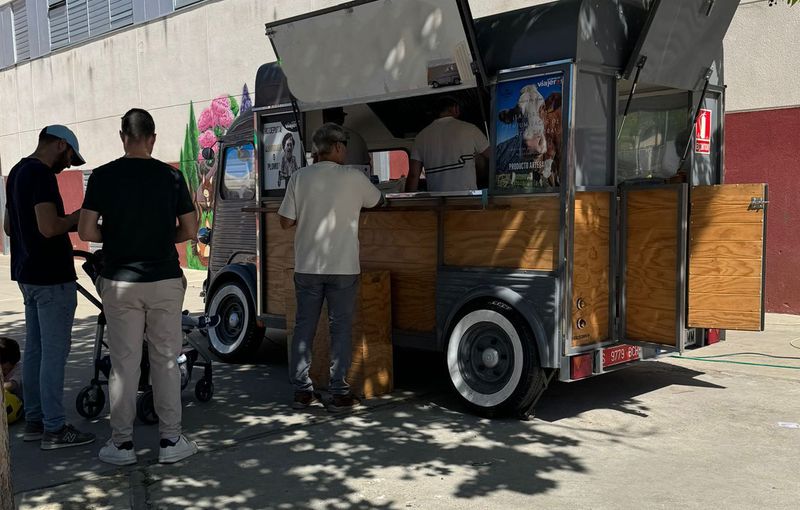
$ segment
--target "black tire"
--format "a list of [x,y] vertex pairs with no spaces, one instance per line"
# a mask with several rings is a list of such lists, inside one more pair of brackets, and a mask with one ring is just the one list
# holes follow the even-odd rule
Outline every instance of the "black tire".
[[456,86],[461,84],[461,82],[460,78],[455,78],[453,81],[453,85],[455,85]]
[[451,383],[457,394],[473,412],[487,417],[520,415],[527,410],[544,385],[545,375],[539,363],[534,335],[526,321],[510,306],[502,301],[488,300],[466,308],[459,315],[449,333],[445,356],[447,368]]
[[154,424],[158,423],[158,416],[155,409],[152,390],[148,390],[139,395],[137,399],[137,417],[142,423],[149,424]]
[[438,81],[432,81],[431,83],[431,87],[435,89],[439,87],[439,85]]
[[92,384],[81,389],[76,399],[76,409],[81,416],[88,419],[96,418],[103,410],[105,403],[105,395],[102,387],[98,384]]
[[252,354],[259,348],[264,336],[264,329],[257,327],[253,299],[244,283],[239,280],[228,280],[213,290],[207,311],[209,315],[220,315],[220,321],[217,326],[208,330],[209,347],[222,361],[231,362],[241,360]]
[[206,402],[210,401],[213,396],[214,390],[214,386],[212,381],[204,377],[196,382],[195,391],[195,395],[198,400],[202,402]]

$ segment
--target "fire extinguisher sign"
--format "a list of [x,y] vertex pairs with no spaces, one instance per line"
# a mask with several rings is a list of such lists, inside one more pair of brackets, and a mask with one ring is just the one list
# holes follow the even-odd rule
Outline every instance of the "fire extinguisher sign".
[[711,144],[712,111],[707,109],[701,109],[697,118],[695,129],[695,153],[700,154],[710,154]]

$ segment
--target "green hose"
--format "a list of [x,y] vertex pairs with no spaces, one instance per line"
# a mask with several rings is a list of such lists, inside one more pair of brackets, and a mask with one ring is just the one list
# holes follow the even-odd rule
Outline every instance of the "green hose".
[[679,355],[673,355],[669,357],[675,358],[692,360],[709,362],[720,363],[725,363],[746,365],[776,368],[791,369],[796,370],[800,370],[800,367],[796,366],[777,365],[748,362],[735,361],[729,360],[716,359],[712,359],[701,357],[691,357]]

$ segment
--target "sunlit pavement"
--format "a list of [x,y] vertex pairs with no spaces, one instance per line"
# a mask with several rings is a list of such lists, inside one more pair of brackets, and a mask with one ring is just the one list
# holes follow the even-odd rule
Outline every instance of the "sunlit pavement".
[[[14,488],[19,508],[157,508],[320,508],[796,508],[800,485],[800,424],[800,351],[789,344],[800,345],[800,317],[769,315],[765,334],[729,333],[727,342],[686,353],[692,357],[726,355],[714,361],[667,358],[583,382],[553,385],[540,403],[534,421],[486,420],[467,414],[450,392],[438,357],[402,352],[396,359],[396,391],[391,396],[371,401],[353,416],[330,416],[322,408],[293,412],[282,337],[274,333],[251,365],[214,365],[214,399],[204,404],[195,400],[191,384],[184,393],[184,429],[201,446],[201,453],[181,463],[165,467],[157,464],[157,427],[136,424],[137,466],[117,469],[97,461],[97,452],[109,435],[107,407],[99,419],[90,422],[77,415],[74,403],[78,391],[90,381],[96,309],[80,298],[66,380],[65,403],[69,420],[80,428],[97,433],[98,441],[88,447],[42,452],[36,443],[22,443],[22,423],[10,426]],[[8,258],[0,256],[0,334],[24,339],[24,317],[19,290],[8,278]],[[199,293],[204,273],[188,272],[189,288],[185,307],[196,313],[203,309]]]

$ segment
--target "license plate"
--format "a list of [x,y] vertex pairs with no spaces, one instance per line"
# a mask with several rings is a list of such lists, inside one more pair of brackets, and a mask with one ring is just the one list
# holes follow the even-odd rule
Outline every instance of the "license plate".
[[608,367],[640,359],[641,355],[641,350],[639,346],[625,345],[620,345],[608,348],[603,350],[603,366]]

